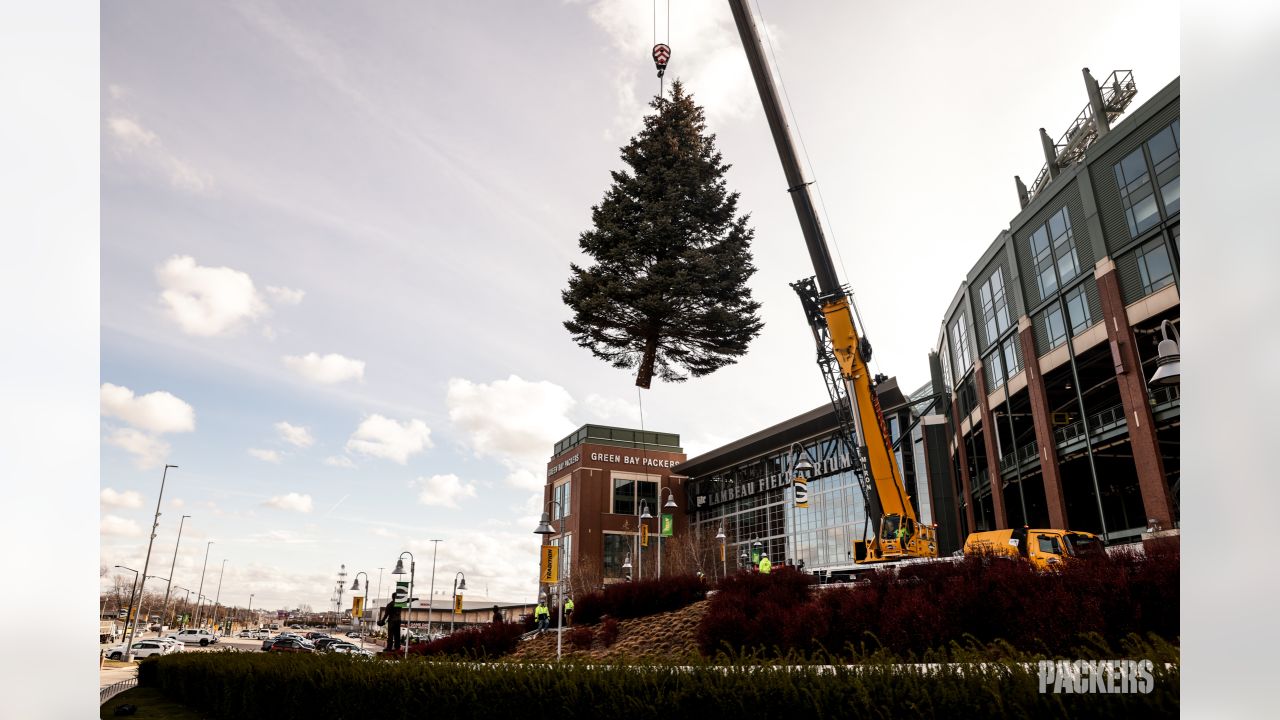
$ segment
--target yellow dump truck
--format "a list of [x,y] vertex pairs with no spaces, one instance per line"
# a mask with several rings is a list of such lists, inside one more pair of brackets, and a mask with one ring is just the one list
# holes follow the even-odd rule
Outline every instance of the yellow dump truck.
[[1081,558],[1105,554],[1102,543],[1095,535],[1086,532],[1055,529],[1031,529],[1026,527],[973,533],[968,536],[963,551],[965,555],[988,554],[1021,558],[1030,562],[1036,569],[1047,570],[1072,558]]

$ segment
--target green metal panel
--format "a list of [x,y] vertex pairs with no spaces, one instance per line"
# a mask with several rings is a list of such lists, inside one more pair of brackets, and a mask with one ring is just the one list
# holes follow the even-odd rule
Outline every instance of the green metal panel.
[[1133,240],[1130,235],[1115,173],[1114,166],[1130,153],[1180,116],[1180,102],[1176,97],[1170,104],[1158,112],[1095,160],[1090,159],[1088,166],[1108,251],[1113,255]]

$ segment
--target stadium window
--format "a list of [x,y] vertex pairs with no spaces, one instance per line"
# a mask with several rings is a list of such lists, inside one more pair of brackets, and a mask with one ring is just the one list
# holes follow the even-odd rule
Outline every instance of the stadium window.
[[1158,238],[1146,244],[1138,250],[1138,264],[1143,285],[1144,294],[1149,294],[1166,286],[1173,282],[1173,271],[1167,249],[1161,239]]

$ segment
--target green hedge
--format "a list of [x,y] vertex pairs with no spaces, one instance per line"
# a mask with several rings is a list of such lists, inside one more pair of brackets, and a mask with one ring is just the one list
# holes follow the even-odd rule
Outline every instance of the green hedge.
[[825,670],[816,666],[652,666],[565,664],[474,664],[424,661],[392,662],[326,655],[222,653],[192,653],[148,658],[139,669],[140,684],[159,688],[169,697],[216,718],[241,720],[332,719],[414,720],[424,717],[469,718],[624,718],[628,720],[672,720],[683,717],[774,720],[781,717],[830,718],[959,718],[1065,717],[1116,718],[1175,716],[1178,711],[1178,671],[1156,663],[1154,692],[1147,694],[1095,695],[1040,694],[1035,663],[976,663],[934,666],[926,676],[918,667],[876,663]]

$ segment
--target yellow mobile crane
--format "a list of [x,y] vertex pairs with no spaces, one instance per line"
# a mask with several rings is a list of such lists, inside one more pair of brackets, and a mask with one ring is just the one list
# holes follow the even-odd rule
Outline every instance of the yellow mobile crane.
[[782,164],[816,276],[791,284],[800,297],[813,332],[819,361],[839,424],[839,436],[853,462],[853,467],[875,535],[866,542],[866,553],[857,562],[872,563],[917,558],[937,558],[936,528],[918,521],[895,458],[892,443],[873,385],[882,379],[872,377],[867,365],[873,353],[869,341],[858,328],[848,289],[839,283],[828,247],[792,142],[747,0],[730,0],[730,5]]

